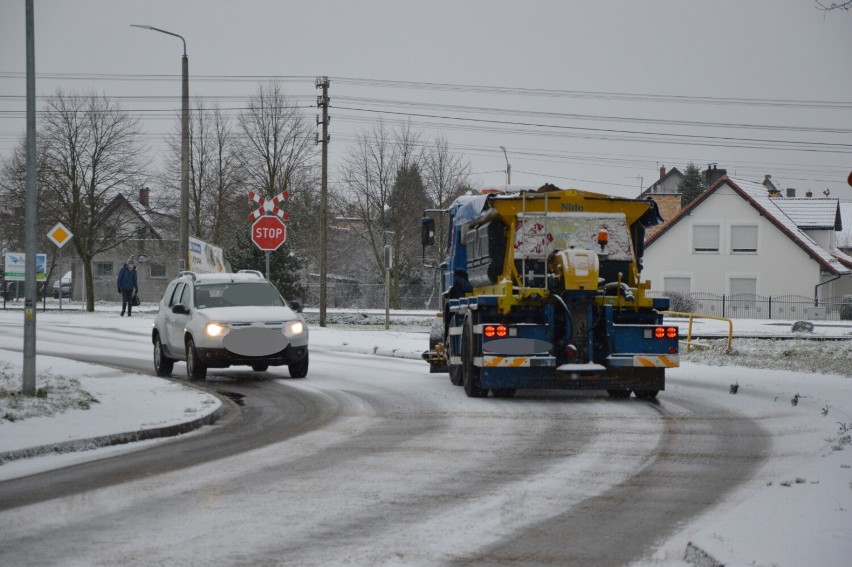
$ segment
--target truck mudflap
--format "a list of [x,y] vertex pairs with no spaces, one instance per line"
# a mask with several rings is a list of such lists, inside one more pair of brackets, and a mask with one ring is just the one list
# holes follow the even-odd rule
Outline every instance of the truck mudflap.
[[643,354],[641,355],[633,355],[611,356],[607,358],[607,365],[613,367],[657,368],[674,368],[679,367],[679,355],[659,355]]
[[555,367],[556,363],[555,357],[549,356],[508,356],[486,355],[481,357],[474,357],[474,365],[486,368],[518,368],[541,367]]
[[665,389],[665,367],[605,367],[595,364],[580,364],[555,367],[528,368],[523,372],[507,367],[482,368],[481,388],[498,390],[505,389],[547,389],[612,390],[615,394],[634,391],[644,396],[651,396]]

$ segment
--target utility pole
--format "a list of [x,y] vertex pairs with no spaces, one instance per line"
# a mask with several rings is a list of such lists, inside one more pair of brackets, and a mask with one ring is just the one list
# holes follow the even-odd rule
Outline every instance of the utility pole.
[[328,206],[327,184],[328,176],[328,145],[330,141],[328,130],[330,119],[328,112],[330,100],[328,93],[330,82],[327,76],[316,78],[316,88],[322,88],[322,95],[317,97],[317,106],[322,109],[322,121],[317,116],[317,125],[322,125],[322,138],[317,137],[316,143],[322,143],[321,203],[320,240],[320,327],[326,327],[327,291],[327,244],[328,222],[327,210]]
[[32,396],[36,394],[36,316],[37,286],[36,278],[37,246],[36,226],[38,217],[37,212],[36,162],[37,156],[36,150],[35,67],[34,36],[34,9],[33,0],[26,0],[25,9],[26,73],[26,131],[25,230],[25,281],[26,285],[24,319],[24,347],[22,389],[23,395]]
[[184,43],[184,52],[182,58],[182,87],[181,136],[181,164],[180,217],[179,234],[180,242],[179,269],[189,270],[189,135],[189,98],[188,75],[188,60],[185,41],[179,36]]
[[504,146],[500,146],[500,148],[503,152],[506,160],[507,165],[506,172],[506,176],[507,182],[506,180],[507,188],[511,183],[511,166],[509,162],[506,149]]
[[180,207],[178,257],[178,270],[188,270],[189,262],[189,98],[188,75],[188,59],[185,40],[183,36],[173,32],[147,25],[130,24],[130,26],[166,34],[180,39],[183,45],[182,68],[181,127],[181,171],[180,194]]

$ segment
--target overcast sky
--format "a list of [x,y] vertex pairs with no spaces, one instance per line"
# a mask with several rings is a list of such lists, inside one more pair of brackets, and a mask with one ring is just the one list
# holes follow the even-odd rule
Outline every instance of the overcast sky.
[[[852,200],[847,180],[852,164],[852,11],[821,12],[813,0],[684,2],[679,0],[541,1],[261,1],[213,1],[35,0],[37,92],[41,97],[59,88],[121,96],[120,106],[140,116],[154,161],[164,149],[164,135],[175,127],[180,105],[180,39],[130,26],[143,23],[178,33],[186,38],[190,72],[190,93],[237,114],[261,82],[281,77],[284,90],[314,120],[317,75],[331,78],[331,181],[356,132],[370,128],[380,116],[392,127],[408,119],[426,140],[442,134],[453,150],[468,157],[476,186],[505,184],[506,160],[500,146],[506,147],[514,185],[538,185],[545,182],[626,196],[636,195],[659,177],[659,168],[716,163],[733,175],[760,182],[769,173],[778,185]],[[25,0],[1,0],[0,5],[0,159],[6,158],[25,132]]]

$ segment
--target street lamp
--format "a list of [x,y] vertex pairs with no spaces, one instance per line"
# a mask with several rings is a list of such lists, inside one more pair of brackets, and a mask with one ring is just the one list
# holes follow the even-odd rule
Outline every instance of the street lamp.
[[500,146],[500,148],[503,152],[506,160],[507,166],[506,170],[507,180],[506,182],[507,186],[511,185],[511,166],[509,162],[506,149],[504,146]]
[[188,269],[189,247],[189,126],[189,100],[188,77],[188,60],[185,39],[181,35],[148,25],[142,25],[130,24],[134,27],[159,32],[179,38],[183,43],[182,72],[182,103],[181,126],[181,188],[180,211],[179,260],[179,270]]

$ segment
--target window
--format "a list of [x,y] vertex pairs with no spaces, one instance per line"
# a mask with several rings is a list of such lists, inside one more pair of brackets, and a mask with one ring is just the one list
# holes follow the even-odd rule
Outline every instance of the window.
[[166,278],[166,266],[163,264],[150,264],[150,278]]
[[755,225],[731,225],[731,252],[734,254],[750,253],[752,254],[757,253],[757,247],[758,227]]
[[663,277],[663,288],[666,293],[674,293],[689,294],[691,290],[691,278],[687,276],[688,277]]
[[96,276],[109,276],[113,275],[113,264],[110,262],[96,262],[94,267]]
[[734,311],[745,309],[747,310],[755,307],[756,293],[757,288],[756,283],[756,278],[752,277],[729,277],[729,289],[731,300],[731,306]]
[[175,287],[172,293],[168,302],[168,307],[173,307],[174,305],[182,303],[185,293],[186,284],[180,281]]
[[720,228],[719,225],[693,225],[693,252],[702,253],[719,253]]

